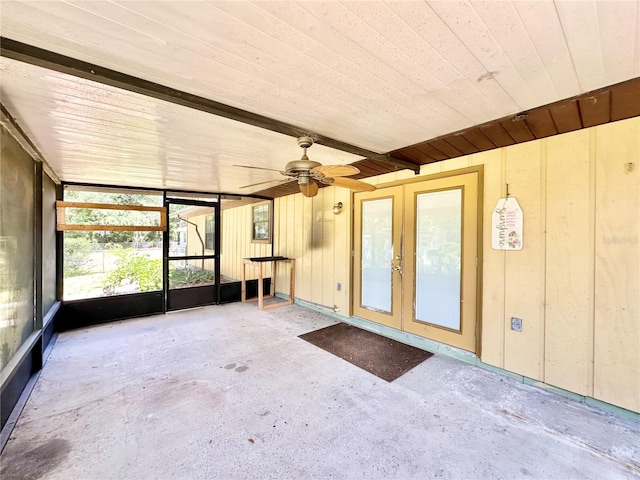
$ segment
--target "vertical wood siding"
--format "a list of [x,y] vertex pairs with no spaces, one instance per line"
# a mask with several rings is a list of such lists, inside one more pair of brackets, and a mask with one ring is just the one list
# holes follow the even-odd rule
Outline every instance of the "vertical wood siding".
[[[295,294],[298,298],[331,308],[338,307],[341,312],[348,315],[350,299],[349,291],[350,255],[351,196],[348,190],[329,187],[320,190],[314,198],[308,198],[300,194],[278,198],[275,202],[275,222],[278,233],[274,239],[275,254],[296,258]],[[276,274],[276,290],[281,293],[286,293],[288,282],[288,273],[283,271]],[[333,205],[338,202],[344,203],[341,214],[334,215],[332,211]],[[336,289],[340,282],[340,292]]]
[[593,396],[593,384],[591,380],[593,371],[591,358],[593,331],[594,246],[594,210],[591,166],[593,162],[591,139],[595,131],[583,130],[573,134],[551,138],[547,142],[547,169],[546,191],[547,201],[546,224],[546,281],[545,382],[585,395]]
[[[542,347],[544,340],[544,200],[542,188],[544,181],[542,173],[542,141],[519,144],[504,148],[503,152],[506,156],[506,182],[509,186],[509,194],[517,199],[524,213],[524,227],[523,250],[516,252],[504,252],[505,258],[504,282],[505,290],[505,319],[504,368],[542,381],[544,373],[544,351]],[[523,332],[518,332],[511,330],[511,316],[523,319]],[[494,208],[497,198],[485,198],[487,205]],[[490,216],[485,228],[490,229]]]
[[[252,243],[252,208],[254,204],[222,210],[221,227],[221,250],[220,254],[221,270],[221,275],[240,281],[242,274],[242,258],[271,256],[271,243]],[[254,267],[246,266],[246,279],[257,279],[257,271]],[[270,264],[266,264],[265,269],[265,276],[271,276]],[[277,223],[274,227],[274,233],[277,232]]]
[[[482,333],[482,361],[583,395],[590,396],[635,411],[640,409],[640,117],[423,166],[421,176],[484,164],[484,227]],[[330,307],[337,306],[342,314],[350,314],[350,284],[352,197],[348,190],[331,187],[323,189],[312,199],[296,194],[275,200],[275,253],[296,258],[296,297]],[[490,231],[491,213],[497,200],[505,195],[507,182],[510,194],[518,199],[525,217],[524,248],[516,253],[491,250]],[[366,180],[378,185],[415,178],[410,172],[397,172]],[[523,332],[511,331],[511,317],[523,318]],[[344,206],[341,214],[333,215],[330,209],[339,200]],[[279,285],[287,285],[285,277]]]
[[640,412],[640,194],[640,117],[632,120],[609,124],[596,128],[595,151],[595,273],[594,306],[595,314],[594,337],[594,396]]

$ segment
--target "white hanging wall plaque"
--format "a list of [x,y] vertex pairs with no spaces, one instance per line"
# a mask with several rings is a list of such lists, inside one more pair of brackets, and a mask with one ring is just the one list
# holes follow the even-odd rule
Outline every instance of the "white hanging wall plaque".
[[523,213],[515,197],[499,198],[492,214],[492,248],[496,250],[521,250],[523,245]]

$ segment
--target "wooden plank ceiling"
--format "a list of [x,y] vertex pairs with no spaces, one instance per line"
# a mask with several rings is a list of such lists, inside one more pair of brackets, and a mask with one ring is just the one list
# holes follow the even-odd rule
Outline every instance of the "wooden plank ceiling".
[[[638,79],[640,75],[640,1],[379,1],[135,1],[0,1],[2,38],[94,66],[96,72],[57,68],[3,52],[0,65],[2,104],[62,181],[275,196],[296,192],[295,184],[242,188],[246,185],[277,179],[286,162],[300,157],[295,131],[334,141],[333,146],[319,142],[308,152],[311,159],[326,164],[357,163],[361,179],[396,168],[335,146],[341,142],[376,154],[390,154],[418,165],[637,115]],[[268,131],[144,93],[135,87],[147,81],[185,98],[192,96],[291,126],[288,133]],[[100,73],[107,70],[135,81],[105,83]],[[276,171],[236,168],[236,163]]]
[[[418,165],[422,165],[538,139],[633,117],[640,116],[640,77],[632,80],[530,110],[514,116],[510,116],[436,138],[390,152],[393,156]],[[352,177],[360,179],[397,171],[397,167],[366,159],[354,163],[362,172]],[[297,193],[297,187],[295,183],[280,185],[263,190],[260,194],[274,198]]]
[[529,141],[640,115],[640,78],[629,81],[548,105],[490,122],[393,151],[393,155],[421,165],[469,154]]

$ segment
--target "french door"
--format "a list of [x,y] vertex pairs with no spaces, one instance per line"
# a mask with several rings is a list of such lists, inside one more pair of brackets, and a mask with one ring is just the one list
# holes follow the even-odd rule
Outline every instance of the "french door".
[[478,216],[478,196],[479,172],[465,173],[355,194],[354,231],[354,285],[353,312],[356,316],[476,353],[477,294],[478,274],[477,261],[479,237]]

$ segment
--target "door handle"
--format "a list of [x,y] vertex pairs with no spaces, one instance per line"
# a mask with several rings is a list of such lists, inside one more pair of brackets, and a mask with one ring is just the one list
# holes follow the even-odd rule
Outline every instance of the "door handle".
[[401,257],[399,255],[395,255],[395,260],[398,260],[398,264],[394,266],[392,264],[391,270],[393,271],[397,271],[401,276],[403,273],[402,268],[402,264],[400,260]]

